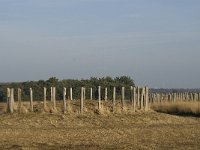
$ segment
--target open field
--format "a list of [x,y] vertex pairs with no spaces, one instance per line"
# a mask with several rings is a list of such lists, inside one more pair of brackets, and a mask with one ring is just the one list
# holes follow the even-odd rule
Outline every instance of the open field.
[[200,102],[187,102],[181,101],[183,102],[169,102],[161,103],[157,103],[153,105],[152,106],[153,109],[159,112],[167,113],[172,114],[182,115],[195,116],[200,116]]
[[[59,112],[52,114],[40,111],[32,113],[20,113],[22,114],[15,113],[11,115],[2,113],[0,116],[0,149],[185,149],[200,149],[200,118],[196,117],[184,117],[160,113],[154,112],[155,111],[133,113],[129,112],[119,113],[113,114],[108,112],[101,114],[96,113],[88,108],[84,114],[80,114],[74,111],[74,112],[63,114]],[[88,107],[93,104],[94,103],[89,103]]]

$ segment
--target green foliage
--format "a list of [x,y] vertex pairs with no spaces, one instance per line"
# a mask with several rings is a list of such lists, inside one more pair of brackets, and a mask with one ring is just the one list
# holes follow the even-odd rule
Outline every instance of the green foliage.
[[67,98],[69,98],[69,89],[73,87],[73,98],[76,99],[80,99],[80,91],[81,87],[85,87],[86,89],[86,98],[88,98],[89,100],[90,94],[90,88],[93,88],[93,98],[96,99],[98,98],[98,86],[101,86],[102,94],[102,98],[104,98],[104,91],[106,87],[108,90],[108,99],[112,99],[113,87],[116,87],[116,92],[117,98],[120,98],[121,94],[121,88],[123,85],[126,89],[126,98],[129,99],[130,95],[130,86],[135,86],[134,82],[131,78],[126,76],[121,76],[123,77],[110,78],[112,77],[106,77],[100,78],[92,77],[89,79],[76,80],[70,79],[58,81],[60,80],[55,77],[52,77],[45,81],[44,80],[34,81],[30,81],[19,83],[8,83],[0,85],[0,101],[6,101],[6,88],[14,88],[15,90],[15,99],[17,99],[17,88],[21,88],[22,90],[22,99],[25,100],[29,100],[30,98],[29,93],[29,88],[33,88],[33,94],[34,100],[43,100],[43,87],[47,87],[47,98],[49,101],[50,97],[50,87],[56,87],[56,97],[58,100],[62,100],[63,94],[63,88],[66,87],[67,89]]

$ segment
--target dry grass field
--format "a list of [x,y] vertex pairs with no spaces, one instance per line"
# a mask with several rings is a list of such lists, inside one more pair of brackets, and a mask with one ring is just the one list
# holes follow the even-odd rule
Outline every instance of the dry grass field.
[[75,149],[85,149],[89,150],[98,149],[145,149],[180,149],[187,150],[189,149],[194,150],[200,149],[200,117],[186,117],[166,114],[153,111],[145,112],[140,111],[136,113],[132,113],[128,107],[123,113],[118,106],[116,113],[114,114],[104,107],[104,111],[102,112],[95,111],[95,106],[98,104],[91,101],[86,102],[86,108],[84,114],[79,114],[78,109],[80,103],[72,102],[69,113],[63,114],[58,108],[58,112],[51,113],[42,111],[39,105],[34,107],[35,111],[34,113],[28,112],[24,107],[20,114],[16,112],[12,115],[1,112],[5,109],[5,104],[0,104],[1,115],[0,116],[0,149]]
[[172,114],[190,116],[200,116],[200,102],[185,102],[181,101],[183,102],[177,102],[169,103],[171,102],[160,103],[154,104],[152,107],[153,109],[159,112],[167,113]]

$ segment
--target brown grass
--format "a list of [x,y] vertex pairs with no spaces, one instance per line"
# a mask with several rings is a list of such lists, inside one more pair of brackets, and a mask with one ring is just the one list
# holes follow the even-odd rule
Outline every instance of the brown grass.
[[[50,113],[50,103],[47,104],[47,111],[43,111],[43,104],[39,103],[34,103],[34,113],[30,112],[26,113],[21,113],[15,112],[13,115],[4,113],[0,115],[0,149],[47,149],[70,149],[79,150],[112,149],[116,150],[131,149],[142,149],[146,150],[151,149],[200,149],[200,118],[194,117],[187,117],[177,116],[150,111],[149,112],[139,111],[135,113],[131,113],[130,109],[130,105],[126,104],[126,109],[122,110],[120,103],[116,103],[116,113],[112,113],[111,103],[103,103],[103,106],[99,113],[96,112],[98,104],[96,101],[85,101],[85,109],[82,115],[79,111],[80,106],[79,101],[70,101],[68,104],[68,112],[64,114],[62,112],[62,102],[57,103],[57,113]],[[0,111],[7,105],[0,103]],[[28,109],[29,103],[23,103]]]
[[166,102],[164,103],[160,103],[154,104],[152,105],[152,109],[154,109],[156,111],[165,113],[174,114],[183,115],[187,115],[200,116],[200,102]]

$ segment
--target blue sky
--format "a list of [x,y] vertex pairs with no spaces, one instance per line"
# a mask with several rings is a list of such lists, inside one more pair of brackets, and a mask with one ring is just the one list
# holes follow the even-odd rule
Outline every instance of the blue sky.
[[200,1],[198,0],[16,0],[0,0],[0,82],[36,80],[42,79],[46,80],[50,77],[55,76],[60,79],[71,78],[79,79],[94,76],[98,77],[109,76],[114,77],[124,75],[132,77],[138,85],[145,85],[156,88],[200,88]]

